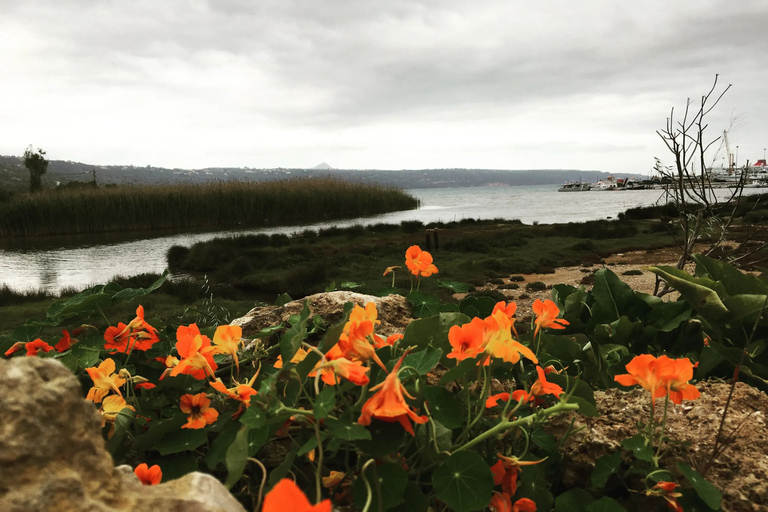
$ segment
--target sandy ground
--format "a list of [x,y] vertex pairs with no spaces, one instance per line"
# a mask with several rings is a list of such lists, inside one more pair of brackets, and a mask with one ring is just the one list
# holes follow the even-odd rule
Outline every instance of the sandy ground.
[[[675,247],[614,254],[606,258],[603,264],[588,266],[562,267],[549,274],[521,274],[525,281],[512,281],[508,278],[503,279],[504,284],[514,283],[520,286],[515,290],[499,288],[504,285],[490,283],[477,289],[495,289],[507,296],[509,300],[517,301],[518,308],[517,318],[524,321],[532,315],[532,303],[537,299],[543,300],[551,298],[551,286],[557,284],[569,284],[577,287],[583,284],[587,289],[591,289],[593,280],[592,276],[594,272],[602,268],[608,268],[616,274],[635,291],[652,294],[656,285],[656,275],[643,268],[654,265],[676,265],[679,255],[679,249]],[[528,291],[525,284],[538,281],[547,285],[547,290],[537,291]],[[640,271],[641,275],[623,275],[628,271]],[[667,294],[664,299],[672,300],[676,299],[676,294]],[[457,293],[456,298],[462,298]]]

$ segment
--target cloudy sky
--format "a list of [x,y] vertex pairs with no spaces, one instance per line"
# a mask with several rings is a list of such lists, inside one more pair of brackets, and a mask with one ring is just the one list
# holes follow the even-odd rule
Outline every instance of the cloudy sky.
[[734,84],[710,116],[708,134],[712,139],[731,126],[730,143],[740,162],[762,158],[768,139],[768,5],[765,0],[642,0],[440,1],[418,0],[185,0],[31,0],[0,3],[0,154],[20,155],[29,143],[46,149],[50,158],[101,164],[127,164],[190,168],[211,166],[310,167],[324,161],[337,168],[384,169],[460,167],[512,169],[559,168],[649,173],[655,156],[670,160],[655,131],[663,127],[672,106],[681,113],[688,96],[697,103],[719,73],[721,85]]

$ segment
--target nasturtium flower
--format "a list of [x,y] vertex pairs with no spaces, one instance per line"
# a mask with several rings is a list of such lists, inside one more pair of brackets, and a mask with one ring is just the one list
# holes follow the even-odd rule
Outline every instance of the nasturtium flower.
[[645,389],[651,392],[652,399],[660,398],[668,395],[674,403],[680,404],[683,399],[692,400],[699,398],[700,393],[696,387],[688,382],[693,376],[693,363],[686,358],[672,359],[664,355],[657,358],[649,354],[643,354],[634,357],[626,366],[628,374],[616,375],[615,379],[620,385],[629,386],[639,384]]
[[446,357],[460,361],[469,358],[473,358],[483,352],[484,346],[484,340],[485,324],[480,318],[474,318],[471,322],[461,325],[455,325],[450,328],[448,335],[449,342],[454,349]]
[[239,364],[237,352],[242,342],[242,327],[234,325],[226,325],[217,327],[213,339],[214,353],[227,354],[231,356],[239,372]]
[[338,341],[338,346],[343,356],[350,360],[358,360],[364,362],[372,359],[381,367],[385,369],[385,367],[375,352],[376,347],[386,342],[374,332],[375,326],[381,322],[377,319],[376,304],[369,301],[364,308],[355,305]]
[[277,483],[265,496],[262,512],[331,512],[332,508],[331,501],[327,499],[315,505],[311,505],[306,496],[292,480],[285,478]]
[[99,404],[110,391],[115,391],[117,395],[122,396],[119,388],[127,381],[115,373],[116,366],[114,360],[107,358],[97,367],[86,368],[86,371],[95,385],[89,389],[86,399]]
[[160,483],[162,479],[162,471],[159,465],[154,465],[150,467],[145,463],[141,463],[134,470],[134,474],[136,475],[143,485],[156,485]]
[[515,457],[508,457],[497,453],[498,462],[490,468],[494,479],[494,485],[501,485],[503,492],[513,497],[517,488],[517,481],[519,474],[522,470],[521,466],[534,465],[542,462],[546,459],[535,461],[522,461]]
[[[305,359],[309,352],[308,350],[303,347],[300,347],[291,359],[290,362],[295,364],[300,362]],[[278,369],[282,368],[284,364],[282,360],[282,356],[278,355],[276,361],[273,366],[273,367]]]
[[26,350],[26,356],[38,356],[40,351],[47,352],[54,350],[54,347],[43,341],[43,340],[39,338],[27,343],[24,347]]
[[536,316],[534,322],[536,326],[534,336],[536,336],[541,328],[564,329],[566,325],[569,325],[569,322],[563,319],[559,319],[557,318],[560,313],[559,309],[553,301],[548,299],[544,301],[536,299],[532,306],[533,311]]
[[148,390],[152,389],[156,387],[156,385],[150,382],[143,382],[136,384],[134,387],[135,390]]
[[496,492],[494,491],[491,501],[489,505],[489,509],[493,512],[512,512],[512,505],[511,498],[508,494]]
[[176,376],[181,373],[190,375],[198,380],[202,380],[209,376],[213,377],[214,373],[218,367],[213,358],[213,353],[214,349],[211,345],[210,339],[206,336],[200,334],[199,330],[195,324],[191,324],[189,327],[180,326],[177,330],[177,336],[176,349],[182,359],[173,368],[171,372],[171,376]]
[[58,342],[54,347],[57,352],[64,352],[70,349],[77,341],[76,339],[72,338],[68,330],[62,328],[62,336]]
[[213,424],[218,419],[218,411],[210,407],[210,401],[205,393],[200,393],[195,395],[187,394],[181,396],[180,403],[180,408],[184,413],[188,414],[188,421],[180,428],[197,429],[203,428],[207,425]]
[[671,359],[666,356],[660,356],[658,359],[661,363],[658,368],[662,385],[657,392],[657,396],[663,390],[675,404],[681,404],[683,399],[688,400],[694,400],[700,397],[700,392],[696,387],[688,382],[693,378],[693,364],[688,358]]
[[406,257],[405,264],[412,274],[416,276],[428,277],[439,272],[437,268],[433,263],[432,255],[429,252],[421,250],[419,246],[415,245],[410,247],[406,250]]
[[532,500],[528,498],[520,498],[513,504],[512,508],[512,512],[536,512],[537,510],[536,503]]
[[251,397],[257,394],[257,391],[252,387],[258,375],[257,371],[250,380],[244,384],[239,384],[232,388],[227,388],[221,380],[220,378],[210,383],[212,387],[232,399],[239,401],[240,405],[238,410],[233,417],[238,417],[244,410],[250,406]]
[[338,382],[338,377],[342,377],[358,385],[365,385],[369,383],[369,378],[366,374],[370,369],[366,367],[359,361],[351,361],[343,357],[339,357],[328,361],[323,365],[318,368],[322,373],[321,379],[327,384],[334,385]]
[[536,396],[541,396],[551,394],[558,398],[563,394],[563,390],[558,384],[551,383],[546,380],[546,371],[539,366],[536,366],[536,370],[538,375],[538,379],[531,387],[530,394]]
[[120,322],[117,327],[109,326],[104,333],[104,338],[105,342],[104,349],[110,352],[130,353],[134,350],[145,351],[149,350],[153,345],[159,341],[157,330],[145,321],[143,306],[139,305],[136,311],[136,317],[127,324]]
[[512,338],[512,331],[513,323],[511,318],[505,313],[503,309],[499,309],[494,313],[483,320],[485,325],[485,343],[484,350],[486,354],[513,364],[518,362],[522,356],[535,363],[539,362],[534,353],[529,348]]
[[422,424],[428,422],[428,416],[418,416],[405,401],[405,397],[413,398],[405,389],[400,380],[398,374],[407,351],[398,361],[383,382],[371,388],[370,391],[377,392],[367,400],[363,406],[361,415],[358,420],[359,425],[369,426],[373,417],[388,422],[399,422],[410,435],[416,435],[408,418],[417,423]]
[[383,274],[383,276],[386,276],[391,273],[394,273],[394,270],[401,268],[400,266],[391,266],[386,268]]
[[108,421],[111,425],[108,435],[111,438],[114,432],[114,421],[119,413],[126,408],[135,411],[133,407],[127,404],[123,396],[113,395],[104,398],[100,411],[101,415],[101,427],[103,428]]
[[534,396],[528,393],[524,390],[520,389],[515,391],[512,393],[504,392],[490,396],[486,401],[486,408],[491,408],[499,405],[499,401],[508,401],[510,398],[516,402],[521,402],[519,401],[528,402],[533,400]]

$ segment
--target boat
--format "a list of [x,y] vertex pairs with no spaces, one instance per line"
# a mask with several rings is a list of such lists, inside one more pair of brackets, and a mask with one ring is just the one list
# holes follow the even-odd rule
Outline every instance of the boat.
[[623,190],[623,180],[618,180],[612,176],[608,176],[603,180],[601,180],[594,184],[591,188],[592,191],[612,191]]
[[589,191],[591,188],[591,184],[584,182],[567,182],[558,188],[558,192],[570,192]]

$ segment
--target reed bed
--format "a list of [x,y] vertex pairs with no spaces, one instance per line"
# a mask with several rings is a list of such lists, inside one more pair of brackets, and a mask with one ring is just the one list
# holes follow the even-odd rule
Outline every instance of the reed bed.
[[62,235],[79,233],[92,234],[121,231],[206,228],[244,226],[263,226],[356,217],[415,208],[418,202],[415,198],[399,189],[375,185],[353,183],[331,178],[307,178],[268,182],[217,182],[206,184],[182,184],[151,186],[126,186],[68,190],[50,190],[35,194],[24,194],[0,205],[0,236]]

